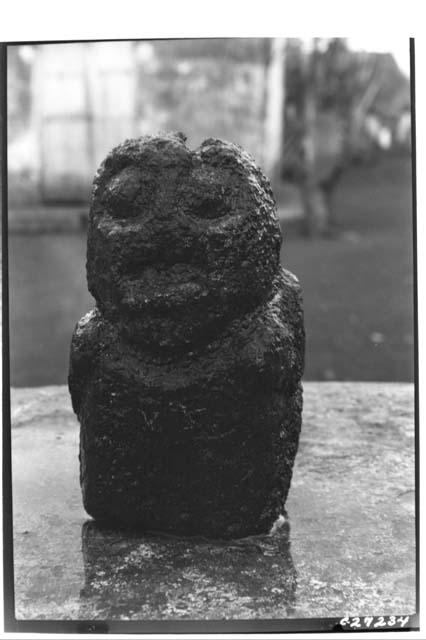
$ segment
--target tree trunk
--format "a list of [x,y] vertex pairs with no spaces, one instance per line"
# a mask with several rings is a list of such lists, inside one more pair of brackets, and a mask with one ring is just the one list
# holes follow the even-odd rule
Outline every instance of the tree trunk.
[[310,237],[321,235],[325,235],[329,232],[331,216],[331,210],[329,204],[329,200],[323,188],[317,182],[306,180],[299,183],[300,194],[304,213],[303,222],[303,234]]
[[316,143],[317,109],[317,88],[318,56],[316,48],[316,39],[306,41],[304,76],[304,101],[302,114],[303,126],[303,166],[299,181],[299,187],[304,216],[303,223],[304,235],[313,236],[326,233],[328,227],[330,215],[329,203],[324,190],[321,186],[317,174],[317,161],[318,151]]
[[318,116],[318,97],[317,93],[319,78],[319,71],[320,57],[317,48],[317,39],[313,38],[308,40],[305,44],[304,87],[304,97],[302,113],[303,133],[302,145],[303,149],[303,165],[299,177],[298,183],[303,210],[303,233],[308,236],[331,235],[335,227],[335,218],[331,204],[336,185],[345,164],[336,162],[336,167],[327,178],[322,177],[318,159],[319,153],[317,138]]

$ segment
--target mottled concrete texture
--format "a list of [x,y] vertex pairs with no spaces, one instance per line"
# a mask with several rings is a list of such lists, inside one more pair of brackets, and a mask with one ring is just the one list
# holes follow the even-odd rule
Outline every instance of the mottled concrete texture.
[[98,527],[82,510],[78,473],[78,422],[72,413],[67,388],[20,389],[12,391],[13,487],[16,618],[21,619],[48,619],[195,620],[307,618],[340,616],[414,614],[415,608],[414,439],[414,397],[412,385],[364,383],[304,383],[304,422],[287,507],[288,521],[274,534],[220,542],[198,537],[185,539],[153,533],[143,536]]

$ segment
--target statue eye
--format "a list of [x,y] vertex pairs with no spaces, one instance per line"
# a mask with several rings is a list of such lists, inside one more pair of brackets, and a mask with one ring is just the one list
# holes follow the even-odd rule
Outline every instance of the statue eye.
[[203,219],[214,219],[222,217],[226,215],[227,211],[225,203],[222,199],[214,198],[204,198],[193,208],[192,213],[197,217]]
[[140,172],[134,167],[127,167],[119,173],[112,177],[106,185],[104,190],[103,199],[106,206],[111,215],[119,217],[132,217],[136,215],[137,207],[135,206],[141,189],[141,179]]

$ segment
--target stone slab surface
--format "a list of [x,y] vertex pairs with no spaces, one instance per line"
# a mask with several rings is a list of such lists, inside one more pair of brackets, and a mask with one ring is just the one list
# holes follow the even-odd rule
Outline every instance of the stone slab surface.
[[414,388],[409,384],[353,383],[304,383],[304,417],[301,440],[288,501],[286,522],[275,534],[225,542],[196,538],[177,538],[152,532],[143,536],[98,528],[83,511],[78,476],[78,425],[72,411],[66,387],[12,389],[12,442],[15,591],[16,619],[180,620],[269,619],[411,614],[415,612],[415,565]]

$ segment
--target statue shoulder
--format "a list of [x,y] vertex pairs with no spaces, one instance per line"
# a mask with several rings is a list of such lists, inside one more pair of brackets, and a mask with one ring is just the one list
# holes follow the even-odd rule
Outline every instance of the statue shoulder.
[[72,338],[72,347],[78,350],[90,345],[97,336],[101,327],[102,321],[101,316],[97,308],[95,308],[83,316],[78,322],[75,327]]
[[102,341],[103,325],[103,321],[98,310],[94,309],[81,318],[74,329],[71,344],[68,383],[72,399],[73,407],[74,411],[78,414],[81,398],[82,391],[91,372],[96,364],[100,345]]

